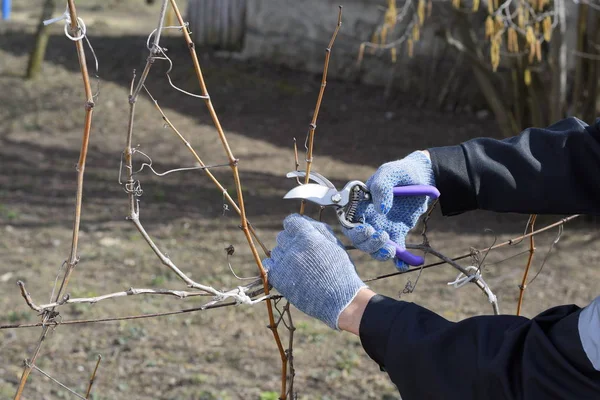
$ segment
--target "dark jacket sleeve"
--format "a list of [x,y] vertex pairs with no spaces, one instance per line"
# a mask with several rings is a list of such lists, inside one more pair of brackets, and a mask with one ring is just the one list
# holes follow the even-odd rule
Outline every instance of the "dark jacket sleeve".
[[600,372],[595,369],[583,348],[578,332],[579,307],[571,305],[553,308],[531,319],[515,316],[482,316],[469,318],[457,323],[451,322],[418,305],[377,295],[371,299],[361,320],[360,331],[361,342],[368,355],[384,369],[398,388],[403,400],[423,400],[430,399],[459,400],[482,399],[490,400],[529,399],[600,399]]
[[440,201],[443,215],[452,215],[475,209],[481,209],[502,212],[549,214],[600,214],[600,119],[590,126],[575,118],[567,118],[547,128],[529,128],[516,137],[503,140],[484,138],[475,139],[456,146],[429,148],[437,186],[441,193]]

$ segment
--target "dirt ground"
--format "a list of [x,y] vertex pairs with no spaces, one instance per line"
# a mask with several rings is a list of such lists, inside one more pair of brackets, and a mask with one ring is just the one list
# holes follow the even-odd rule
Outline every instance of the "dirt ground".
[[[74,46],[54,25],[42,77],[34,81],[23,80],[37,12],[16,3],[15,20],[0,27],[0,325],[39,321],[20,296],[16,281],[22,279],[38,304],[48,300],[59,268],[69,252],[75,188],[75,166],[79,155],[83,118],[83,93]],[[37,365],[67,385],[83,393],[97,353],[103,357],[92,399],[270,399],[279,386],[279,363],[263,303],[152,319],[59,327],[47,338]],[[90,297],[134,287],[184,289],[184,285],[165,268],[126,218],[128,199],[118,181],[120,156],[125,144],[128,110],[127,93],[132,70],[144,65],[146,35],[153,29],[157,8],[134,2],[108,2],[98,7],[85,0],[79,8],[100,63],[100,92],[96,105],[85,179],[79,262],[68,289],[72,297]],[[283,194],[295,184],[284,177],[294,167],[293,138],[303,143],[321,78],[262,63],[201,51],[201,62],[214,103],[240,167],[248,216],[267,245],[272,246],[283,217],[299,208],[295,202],[282,201]],[[451,144],[481,135],[496,136],[494,121],[415,107],[409,94],[385,100],[380,89],[347,82],[329,81],[317,129],[314,167],[338,183],[351,179],[367,179],[380,163],[401,157],[414,149]],[[140,205],[142,222],[159,245],[178,266],[195,280],[222,288],[233,288],[241,283],[230,273],[224,249],[231,244],[237,249],[230,262],[240,276],[253,276],[256,272],[235,214],[223,211],[223,196],[199,170],[175,173],[159,178],[145,170],[139,177],[144,191]],[[294,310],[296,383],[298,399],[399,399],[398,393],[385,374],[365,355],[357,338],[345,333],[338,333]],[[596,225],[580,219],[567,225],[538,279],[527,289],[523,315],[532,316],[552,306],[567,303],[584,305],[598,294],[600,252]],[[521,234],[528,216],[478,212],[445,219],[436,211],[429,226],[431,245],[451,257]],[[155,66],[147,85],[174,123],[209,164],[227,161],[202,101],[171,90],[164,75],[164,65]],[[414,292],[401,297],[428,307],[452,321],[492,312],[489,303],[472,284],[456,290],[445,284],[457,277],[454,270],[446,266],[424,270]],[[153,159],[156,171],[194,165],[189,152],[167,128],[146,96],[138,102],[134,142]],[[65,306],[59,309],[64,320],[150,313],[196,307],[206,300],[135,296],[88,305]],[[528,242],[488,254],[483,275],[497,295],[503,313],[514,313]],[[0,331],[0,399],[13,398],[25,358],[30,355],[41,331],[37,328]],[[182,39],[176,34],[166,34],[163,41],[176,65],[171,76],[180,87],[198,93],[193,71]],[[34,371],[24,392],[27,399],[66,399],[75,397]],[[395,271],[392,265],[373,262],[363,255],[353,253],[361,277],[367,278]],[[415,283],[415,274],[372,282],[373,289],[397,298],[409,280]],[[556,235],[556,229],[536,238],[535,273]],[[233,185],[229,169],[214,169],[215,174],[232,193]],[[537,227],[559,218],[543,216]],[[327,212],[324,219],[334,223],[333,213]]]

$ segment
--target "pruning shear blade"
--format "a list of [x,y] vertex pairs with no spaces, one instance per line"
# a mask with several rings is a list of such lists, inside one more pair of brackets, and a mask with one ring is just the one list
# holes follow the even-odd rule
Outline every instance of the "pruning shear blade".
[[284,197],[284,199],[303,199],[312,202],[321,206],[326,206],[333,205],[332,196],[338,193],[337,190],[318,184],[303,184],[305,185],[298,186],[289,191]]
[[[335,189],[335,187],[331,181],[330,181],[322,175],[312,171],[309,175],[309,179],[314,181],[319,184],[326,186],[331,189]],[[307,175],[305,171],[293,171],[286,174],[286,178],[303,178]]]

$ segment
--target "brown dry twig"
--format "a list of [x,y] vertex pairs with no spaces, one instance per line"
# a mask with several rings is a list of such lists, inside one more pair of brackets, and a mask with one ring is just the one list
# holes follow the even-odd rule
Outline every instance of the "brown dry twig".
[[[322,76],[321,85],[312,119],[309,125],[309,130],[307,135],[306,160],[306,169],[305,184],[310,182],[310,174],[313,157],[314,138],[317,125],[316,125],[324,93],[325,88],[327,84],[327,76],[331,52],[336,38],[342,24],[342,6],[339,6],[338,18],[336,27],[328,45],[325,51],[326,52]],[[304,214],[305,204],[304,199],[301,203],[300,214]]]
[[[46,322],[23,324],[16,324],[0,325],[0,330],[9,329],[16,329],[31,328],[45,326],[70,325],[88,324],[108,322],[144,319],[182,314],[208,310],[213,309],[235,306],[238,304],[234,302],[230,302],[228,303],[221,303],[208,306],[203,306],[180,310],[157,313],[146,314],[117,317],[111,317],[94,319],[80,320],[67,320]],[[279,295],[274,295],[269,299],[276,300],[283,298]]]
[[[488,252],[499,248],[516,244],[525,239],[563,225],[579,217],[579,215],[571,215],[571,216],[563,218],[556,222],[548,225],[533,232],[519,236],[483,249],[474,249],[478,252]],[[422,267],[413,268],[406,271],[400,272],[400,271],[388,274],[380,275],[375,277],[364,279],[366,283],[414,272],[442,265],[448,263],[445,261],[441,261],[426,265]],[[469,252],[456,257],[451,258],[452,261],[458,261],[472,256],[473,252]],[[413,245],[407,244],[406,248],[414,248]]]
[[[203,169],[205,173],[223,194],[224,197],[239,215],[241,215],[241,211],[234,199],[229,194],[226,188],[222,186],[222,185],[202,160],[196,151],[189,142],[177,128],[173,124],[159,105],[157,100],[152,95],[146,87],[144,86],[146,92],[161,115],[165,123],[177,136],[184,144],[192,154],[196,161]],[[258,236],[248,220],[248,225],[253,237],[259,244],[265,255],[269,256],[270,252]]]
[[97,356],[98,358],[95,367],[89,381],[88,389],[87,387],[85,398],[88,399],[91,393],[92,388],[95,381],[95,379],[102,357],[99,353]]
[[[475,265],[466,268],[457,263],[457,261],[483,253],[487,254],[492,250],[511,245],[516,245],[522,242],[526,237],[530,239],[529,255],[520,289],[520,294],[517,306],[517,315],[520,315],[524,293],[527,283],[527,279],[535,250],[534,241],[534,236],[553,228],[558,227],[559,231],[557,237],[553,242],[544,259],[542,266],[544,265],[553,247],[557,243],[561,236],[564,224],[578,217],[580,215],[574,215],[564,218],[541,229],[535,230],[534,227],[536,215],[531,215],[528,221],[524,234],[518,237],[488,247],[483,249],[472,249],[470,253],[459,256],[454,258],[450,258],[436,251],[429,246],[425,227],[422,233],[424,240],[424,244],[418,245],[407,244],[406,248],[421,250],[426,253],[430,253],[441,259],[442,261],[415,268],[410,269],[406,271],[398,272],[382,275],[364,280],[366,283],[412,272],[418,271],[420,276],[422,270],[433,267],[448,264],[459,270],[464,277],[458,279],[453,283],[462,283],[466,280],[476,283],[479,288],[487,295],[494,309],[494,314],[499,314],[499,309],[495,297],[487,285],[481,278],[481,270],[484,259],[477,263],[476,272],[470,275],[468,270],[475,269]],[[503,260],[504,261],[524,253],[524,251]],[[430,212],[426,218],[428,219]]]
[[[285,399],[286,395],[287,365],[287,359],[276,328],[269,293],[270,287],[253,239],[257,235],[247,221],[238,167],[238,161],[234,156],[213,106],[206,86],[195,48],[177,5],[174,0],[168,0],[178,21],[188,48],[202,95],[194,96],[203,99],[225,151],[234,179],[237,196],[237,205],[207,167],[203,169],[240,216],[240,227],[245,236],[262,279],[271,329],[280,354],[282,365],[282,378],[281,397]],[[144,85],[154,59],[165,59],[172,63],[159,45],[160,34],[163,24],[164,13],[166,5],[166,0],[161,11],[161,16],[150,51],[150,55],[140,79],[135,86],[131,85],[129,126],[125,151],[125,166],[128,175],[126,186],[129,196],[130,219],[164,265],[168,267],[190,286],[212,293],[214,289],[194,282],[181,272],[171,260],[162,253],[149,236],[139,220],[139,215],[137,199],[139,183],[133,179],[132,156],[134,152],[132,142],[135,108],[137,97]],[[193,154],[200,166],[205,167],[205,165],[183,135],[178,131],[160,108],[157,101],[151,97],[166,123],[178,136]],[[227,293],[215,293],[215,301],[220,301],[228,297]],[[259,241],[266,255],[270,254],[265,246]],[[208,304],[213,305],[214,301]]]
[[[126,148],[124,155],[128,178],[125,187],[130,199],[130,209],[129,218],[162,262],[173,271],[192,288],[199,289],[214,296],[213,301],[203,306],[202,309],[213,308],[214,304],[228,298],[235,298],[237,303],[241,301],[251,303],[268,299],[268,284],[255,248],[249,235],[249,231],[256,237],[255,230],[246,222],[241,189],[237,168],[237,160],[233,157],[212,106],[202,78],[197,59],[192,50],[193,59],[203,93],[229,159],[229,164],[232,168],[238,191],[239,207],[229,198],[240,214],[242,221],[242,228],[247,236],[255,258],[262,272],[265,289],[267,296],[257,300],[250,300],[244,287],[222,292],[193,281],[182,272],[159,250],[140,223],[137,198],[141,193],[139,182],[133,180],[132,156],[134,151],[131,145],[132,141],[136,101],[153,64],[159,54],[165,54],[159,43],[164,21],[165,13],[169,0],[163,0],[157,29],[153,32],[154,38],[152,45],[148,47],[150,52],[146,64],[139,80],[135,83],[135,75],[130,88],[130,114]],[[19,399],[28,376],[33,368],[48,327],[54,323],[58,313],[54,311],[56,307],[73,303],[95,303],[105,299],[142,294],[169,295],[181,298],[206,294],[200,293],[161,289],[135,289],[89,298],[71,299],[68,294],[64,294],[73,269],[78,261],[77,253],[78,235],[81,211],[81,199],[85,161],[89,139],[93,101],[80,37],[76,42],[81,66],[87,100],[86,107],[86,117],[82,149],[78,166],[78,181],[75,217],[71,255],[66,263],[66,271],[54,302],[39,306],[34,303],[22,282],[18,282],[22,295],[29,307],[43,314],[43,332],[31,362],[27,363],[15,399]],[[69,3],[71,27],[75,38],[81,30],[72,0]],[[259,241],[267,256],[269,250]],[[170,2],[174,9],[178,13],[175,1]],[[185,30],[186,41],[191,44],[189,36]],[[178,14],[183,31],[185,26]],[[286,389],[284,381],[282,391]]]
[[[534,255],[535,251],[535,244],[534,237],[533,235],[529,237],[530,245],[528,258],[524,272],[521,284],[519,286],[519,296],[516,313],[517,316],[521,315],[521,311],[524,295],[525,290],[527,285],[527,279]],[[527,227],[533,233],[537,215],[532,214],[528,222]]]
[[[240,226],[245,236],[262,279],[265,295],[269,295],[270,288],[268,282],[266,272],[263,268],[261,260],[253,240],[246,217],[243,195],[239,174],[238,165],[238,160],[234,157],[223,129],[212,104],[204,79],[198,58],[195,50],[195,46],[186,27],[182,30],[194,67],[202,95],[205,103],[229,161],[235,184],[240,212]],[[286,386],[287,380],[287,358],[280,338],[274,323],[273,308],[271,300],[267,299],[266,304],[269,320],[270,328],[279,351],[282,365],[281,370],[281,398],[285,400],[287,396]],[[169,0],[178,21],[181,26],[185,26],[185,23],[177,5],[175,0]]]
[[87,400],[85,399],[87,398],[79,394],[74,390],[65,385],[49,374],[35,365],[30,363],[31,362],[26,361],[25,364],[30,369],[38,371],[40,373],[50,380],[52,381],[76,397],[83,400]]
[[92,304],[105,300],[128,296],[143,295],[164,295],[176,297],[182,299],[189,297],[204,296],[212,296],[213,294],[198,292],[192,292],[176,290],[140,288],[130,288],[124,291],[116,292],[94,297],[82,298],[72,298],[67,294],[59,301],[47,304],[36,305],[31,298],[30,294],[26,291],[24,283],[20,281],[16,282],[20,287],[21,293],[29,307],[38,312],[43,312],[50,309],[55,309],[60,306],[68,304],[81,304],[85,303]]
[[290,304],[291,303],[287,302],[284,308],[284,312],[287,316],[289,322],[285,325],[289,331],[288,344],[288,348],[286,354],[288,360],[289,376],[289,383],[288,394],[292,399],[294,396],[294,380],[295,374],[293,349],[294,337],[294,333],[296,329],[294,325],[290,309]]
[[[141,195],[140,182],[134,179],[133,155],[136,151],[132,146],[134,127],[135,108],[140,91],[143,87],[154,102],[164,120],[187,146],[191,150],[197,161],[210,178],[216,183],[218,187],[230,201],[233,207],[242,215],[242,208],[237,205],[218,181],[199,157],[191,145],[173,125],[159,107],[157,102],[145,87],[145,81],[154,62],[155,55],[162,52],[159,41],[160,37],[158,33],[163,25],[163,20],[168,0],[165,0],[161,9],[161,18],[155,35],[153,44],[149,47],[150,54],[143,72],[136,85],[134,76],[130,88],[130,94],[129,98],[130,108],[129,122],[127,133],[126,147],[124,151],[125,166],[127,178],[125,190],[129,197],[129,213],[128,218],[163,264],[170,269],[191,288],[198,289],[215,296],[214,301],[221,301],[232,296],[236,301],[252,303],[240,288],[224,292],[217,290],[210,286],[204,285],[193,280],[183,273],[172,260],[163,253],[150,236],[145,229],[139,218],[139,208],[137,198]],[[161,294],[173,294],[171,290]],[[182,29],[185,29],[185,24],[181,23]],[[210,100],[207,94],[203,96]]]
[[[70,26],[71,34],[75,37],[83,36],[78,40],[73,40],[75,44],[79,62],[83,83],[86,101],[84,106],[85,112],[83,133],[79,159],[77,165],[77,185],[75,203],[75,207],[70,255],[67,260],[66,267],[59,290],[56,294],[55,299],[60,299],[66,289],[72,273],[78,262],[79,258],[77,253],[78,249],[79,232],[81,217],[81,209],[83,194],[83,184],[85,167],[91,130],[94,102],[82,39],[86,35],[82,35],[74,0],[68,0],[67,5],[70,18]],[[38,357],[44,340],[48,331],[48,327],[44,326],[37,344],[29,361],[25,366],[15,395],[14,400],[20,400],[27,380]],[[48,320],[48,315],[46,312],[43,316],[44,321]]]
[[[492,306],[494,314],[498,315],[500,312],[496,297],[488,286],[481,278],[479,271],[473,274],[470,273],[469,269],[462,266],[454,260],[435,250],[427,245],[408,245],[405,247],[413,249],[420,250],[433,255],[450,265],[459,271],[464,275],[466,280],[475,284],[481,289],[488,299]],[[423,268],[414,268],[417,269],[424,269]]]

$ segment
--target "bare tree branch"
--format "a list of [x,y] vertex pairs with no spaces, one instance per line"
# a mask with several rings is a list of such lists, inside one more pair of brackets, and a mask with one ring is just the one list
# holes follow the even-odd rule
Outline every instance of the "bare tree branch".
[[102,357],[99,353],[98,358],[95,367],[89,381],[88,389],[87,387],[85,398],[88,399],[91,393],[92,387],[95,381],[95,379]]
[[[83,188],[84,174],[90,136],[94,102],[82,39],[85,35],[80,26],[75,5],[73,0],[68,0],[67,4],[70,20],[70,29],[74,37],[79,37],[79,40],[74,40],[82,78],[86,100],[84,107],[85,111],[84,126],[81,146],[79,158],[77,165],[77,184],[74,217],[72,234],[71,249],[69,257],[66,263],[66,269],[59,289],[56,295],[56,299],[60,298],[67,286],[73,270],[77,264],[79,259],[77,254],[81,216],[81,210],[83,195]],[[28,364],[26,364],[24,369],[15,395],[13,400],[20,400],[28,378],[40,352],[42,345],[47,333],[47,327],[43,327],[42,332]]]
[[[59,322],[54,320],[37,323],[23,324],[16,324],[0,325],[0,330],[7,329],[18,329],[48,326],[67,325],[90,324],[96,323],[119,321],[153,318],[202,311],[219,308],[229,307],[239,305],[233,301],[228,303],[221,303],[208,306],[203,306],[180,310],[167,312],[156,313],[118,317],[111,317],[95,319],[79,320],[64,320]],[[283,297],[279,295],[273,295],[269,300],[277,300]]]
[[[499,248],[516,244],[523,240],[532,236],[537,235],[546,231],[563,225],[579,217],[579,215],[573,215],[568,217],[560,219],[560,220],[536,231],[516,237],[495,245],[482,249],[474,249],[475,252],[488,252]],[[401,275],[446,264],[446,261],[441,261],[439,262],[433,263],[420,267],[410,269],[406,271],[390,273],[370,278],[364,280],[366,283],[395,276]],[[473,251],[458,256],[450,259],[453,261],[457,261],[473,256]],[[407,244],[406,247],[415,249],[415,245]]]
[[26,366],[31,369],[35,369],[36,370],[49,379],[66,390],[73,395],[80,399],[85,400],[86,400],[86,397],[82,396],[72,389],[68,387],[41,369],[35,365],[29,363],[29,362],[25,362]]
[[[332,49],[342,24],[342,6],[339,6],[339,10],[337,24],[327,47],[325,50],[325,58],[322,76],[321,84],[312,118],[307,135],[306,159],[305,184],[309,183],[310,179],[310,174],[313,158],[314,138],[317,125],[316,125],[326,85],[327,85],[327,75],[329,66],[329,62]],[[300,214],[304,214],[304,212],[306,201],[301,201]]]
[[19,280],[18,285],[20,286],[22,295],[25,299],[30,308],[38,312],[42,312],[51,309],[68,304],[79,304],[86,303],[93,304],[105,300],[128,296],[143,295],[162,295],[173,296],[182,299],[189,297],[206,296],[211,296],[211,294],[200,292],[191,292],[175,290],[161,289],[131,288],[124,291],[111,293],[95,297],[81,298],[70,298],[68,294],[63,297],[60,301],[47,304],[37,305],[33,302],[28,292],[26,292],[24,283]]
[[[516,313],[517,316],[521,314],[521,309],[524,297],[524,293],[527,286],[527,280],[529,272],[535,252],[535,243],[534,236],[530,236],[529,239],[530,243],[529,254],[526,266],[524,272],[521,284],[519,286],[519,296]],[[527,227],[530,231],[534,231],[535,222],[538,215],[531,215],[527,225]]]
[[478,274],[470,274],[469,270],[459,264],[454,260],[433,249],[429,246],[425,245],[406,245],[407,248],[415,249],[424,251],[425,253],[429,253],[437,257],[453,267],[458,270],[467,277],[470,277],[468,281],[475,283],[484,293],[488,297],[493,308],[494,314],[498,315],[500,313],[498,304],[497,300],[491,291],[487,284],[480,279]]

